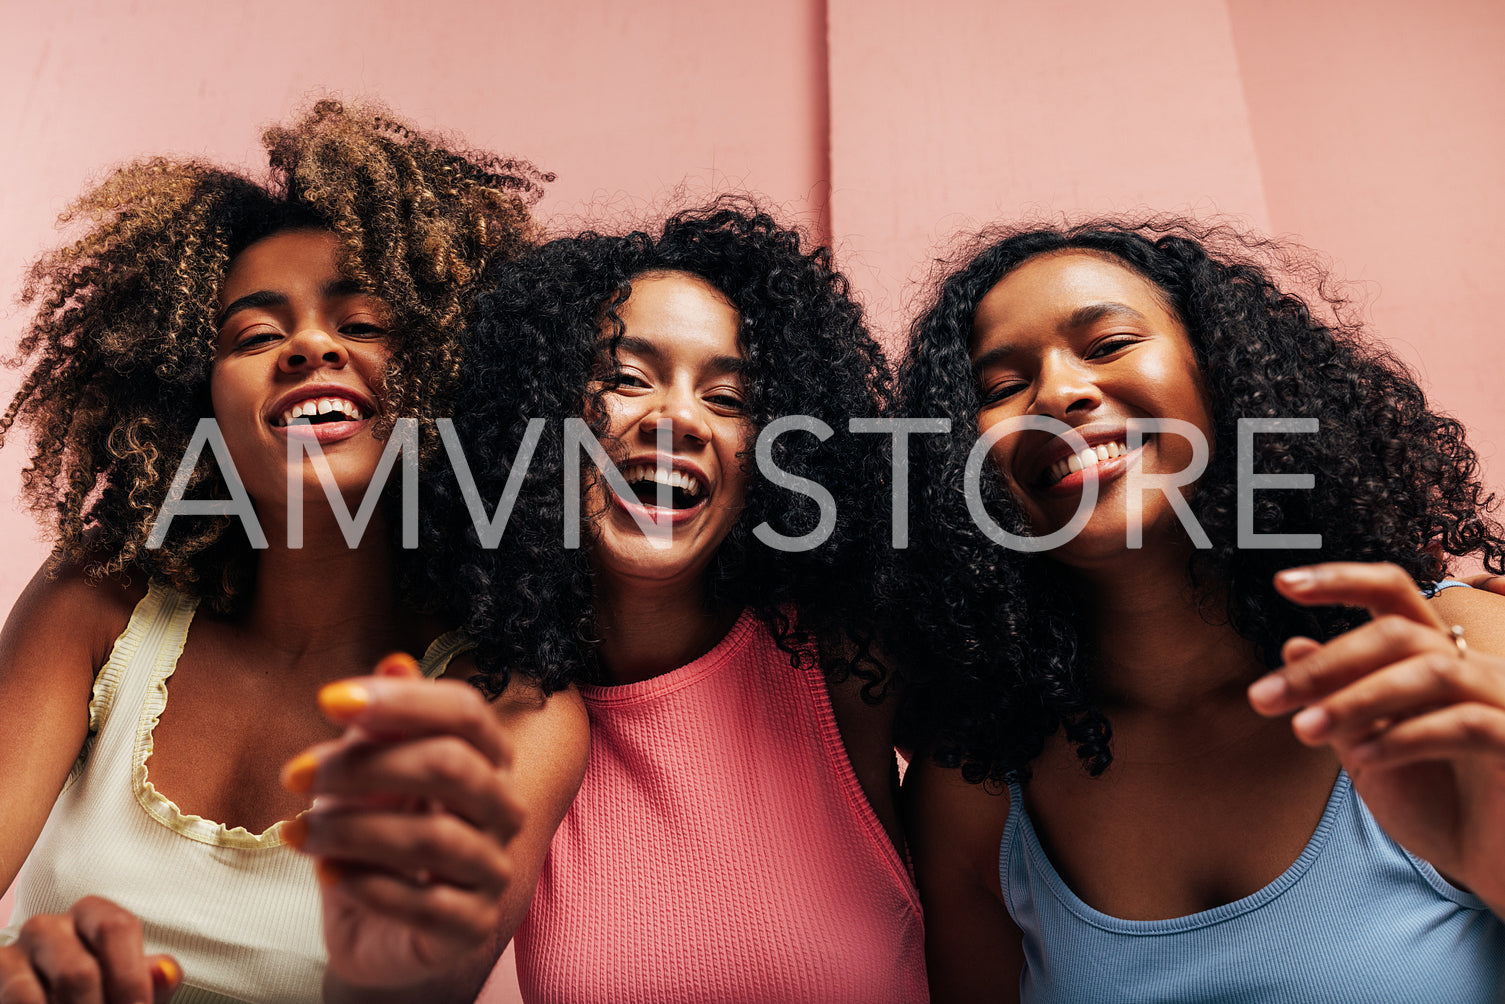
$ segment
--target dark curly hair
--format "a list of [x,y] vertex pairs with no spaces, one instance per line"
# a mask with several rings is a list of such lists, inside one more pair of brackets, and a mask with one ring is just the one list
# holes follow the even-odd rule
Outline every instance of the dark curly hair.
[[[424,546],[434,595],[477,641],[478,686],[498,694],[518,671],[552,692],[575,682],[604,682],[595,653],[596,627],[591,566],[587,552],[563,547],[563,475],[567,465],[562,429],[565,418],[590,416],[591,428],[610,450],[600,401],[603,365],[609,375],[624,328],[616,308],[630,296],[635,278],[679,271],[699,277],[726,296],[740,314],[739,343],[745,354],[746,415],[758,430],[778,416],[803,413],[824,420],[836,433],[824,442],[799,431],[779,437],[772,454],[781,469],[823,484],[835,496],[838,518],[830,538],[817,549],[789,554],[757,543],[751,529],[765,520],[778,532],[795,537],[814,529],[820,514],[813,499],[775,487],[753,473],[744,511],[714,557],[707,601],[754,607],[794,659],[812,639],[841,639],[842,644],[820,646],[830,673],[856,672],[871,689],[882,675],[862,644],[871,627],[878,538],[887,533],[886,456],[879,436],[848,434],[848,417],[879,415],[891,393],[891,376],[843,276],[833,269],[827,248],[807,249],[806,238],[745,201],[729,198],[670,217],[659,232],[608,236],[593,232],[554,241],[496,270],[492,292],[483,297],[458,400],[456,428],[488,509],[502,495],[530,419],[545,419],[545,431],[533,457],[499,548],[482,549],[447,464],[425,479]],[[798,611],[797,630],[784,611]]]
[[[390,307],[396,339],[386,379],[389,415],[433,416],[459,371],[459,342],[488,260],[517,255],[535,239],[528,210],[549,178],[523,162],[452,149],[381,112],[324,100],[294,125],[265,131],[270,175],[264,184],[203,163],[155,158],[123,167],[68,208],[59,223],[87,225],[84,235],[39,259],[30,269],[20,298],[36,312],[10,365],[30,369],[0,423],[0,441],[18,420],[34,434],[35,444],[22,491],[33,511],[55,532],[54,561],[79,561],[97,576],[139,568],[223,610],[231,608],[254,574],[253,551],[228,518],[178,520],[160,549],[145,548],[147,537],[199,418],[211,414],[208,392],[220,289],[235,255],[262,238],[287,229],[318,228],[338,237],[345,271]],[[196,497],[230,497],[208,450],[190,481]]]
[[[1426,584],[1445,574],[1447,556],[1482,555],[1488,568],[1501,573],[1505,547],[1460,423],[1429,408],[1420,388],[1396,357],[1367,339],[1318,269],[1274,242],[1182,219],[1097,220],[1073,226],[1001,228],[979,235],[939,279],[928,307],[912,325],[910,347],[899,374],[899,409],[906,415],[952,417],[952,435],[919,437],[914,447],[912,540],[887,587],[892,649],[909,674],[903,733],[972,782],[1023,779],[1048,738],[1061,728],[1094,776],[1111,763],[1109,723],[1094,704],[1092,680],[1096,656],[1080,625],[1079,601],[1046,555],[1009,552],[989,541],[973,523],[960,488],[967,455],[977,437],[979,398],[970,360],[974,313],[981,298],[1009,272],[1033,257],[1072,251],[1095,253],[1151,281],[1190,336],[1210,400],[1215,439],[1211,458],[1190,505],[1213,547],[1195,552],[1187,572],[1209,622],[1230,624],[1273,667],[1284,639],[1299,633],[1324,640],[1363,622],[1362,610],[1297,607],[1275,594],[1271,576],[1281,568],[1325,560],[1392,561]],[[1239,418],[1317,417],[1322,434],[1257,436],[1254,465],[1256,473],[1314,472],[1312,491],[1255,494],[1255,533],[1322,533],[1320,550],[1256,550],[1237,547],[1236,423]],[[1028,533],[1022,512],[990,465],[981,488],[990,512],[1013,533]],[[1301,298],[1278,289],[1276,276],[1303,281],[1324,305],[1320,319]]]

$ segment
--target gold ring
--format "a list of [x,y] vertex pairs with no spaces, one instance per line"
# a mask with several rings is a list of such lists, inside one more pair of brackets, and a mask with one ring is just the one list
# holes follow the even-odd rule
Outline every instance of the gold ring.
[[1457,650],[1457,654],[1460,659],[1465,657],[1468,649],[1467,643],[1464,636],[1464,629],[1462,625],[1454,624],[1448,630],[1448,635]]

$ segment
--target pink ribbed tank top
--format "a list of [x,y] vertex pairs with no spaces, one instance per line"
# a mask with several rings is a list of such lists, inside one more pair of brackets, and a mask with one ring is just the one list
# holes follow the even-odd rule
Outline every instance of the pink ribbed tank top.
[[746,611],[726,637],[704,657],[664,675],[633,685],[582,688],[591,719],[592,747],[585,781],[552,843],[529,915],[515,937],[517,964],[524,999],[537,1004],[791,1004],[795,1002],[902,1004],[927,1001],[920,906],[911,877],[868,803],[846,756],[820,669],[795,669],[759,620]]

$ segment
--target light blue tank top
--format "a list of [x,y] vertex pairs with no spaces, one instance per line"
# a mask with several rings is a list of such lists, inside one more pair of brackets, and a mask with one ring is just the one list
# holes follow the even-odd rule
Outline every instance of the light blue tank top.
[[1479,899],[1448,884],[1429,864],[1409,854],[1383,832],[1352,787],[1347,773],[1340,773],[1317,829],[1296,862],[1270,885],[1239,901],[1188,916],[1158,921],[1128,921],[1097,912],[1070,891],[1047,858],[1027,815],[1019,785],[1010,785],[1011,806],[1000,849],[1000,881],[1007,908],[1023,934],[1026,964],[1021,980],[1022,1001],[1067,1004],[1151,1002],[1217,1002],[1243,1004],[1495,1004],[1505,1001],[1505,926]]

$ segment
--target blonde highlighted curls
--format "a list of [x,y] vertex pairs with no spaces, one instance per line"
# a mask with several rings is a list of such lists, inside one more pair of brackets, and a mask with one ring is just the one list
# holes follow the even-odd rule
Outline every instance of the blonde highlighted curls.
[[[264,184],[201,162],[155,158],[123,167],[67,209],[59,224],[85,227],[82,237],[41,257],[29,270],[20,299],[36,313],[9,365],[28,369],[21,388],[0,418],[0,445],[15,423],[29,429],[36,441],[23,480],[23,497],[55,534],[55,559],[82,563],[98,576],[140,569],[227,611],[254,576],[253,551],[230,519],[199,517],[176,519],[162,548],[146,549],[147,537],[199,419],[210,414],[208,384],[215,353],[217,299],[233,257],[252,243],[281,229],[322,228],[338,237],[347,274],[391,305],[394,340],[385,415],[441,415],[459,369],[460,339],[487,263],[514,257],[530,246],[536,234],[528,211],[552,177],[521,161],[455,147],[400,122],[384,111],[325,100],[294,124],[265,131],[270,173]],[[229,498],[226,485],[208,450],[192,476],[189,498]]]

